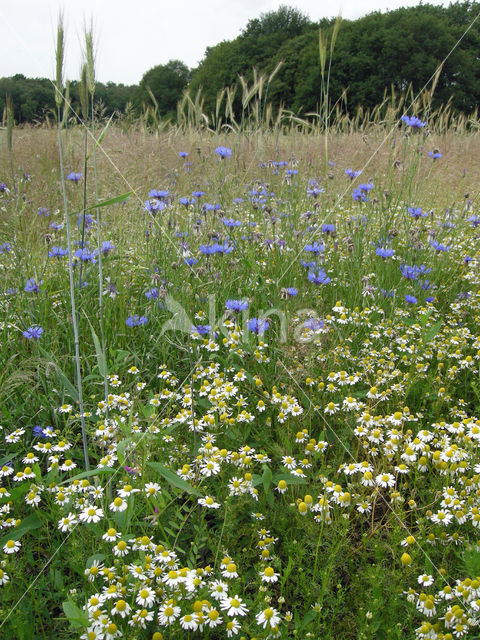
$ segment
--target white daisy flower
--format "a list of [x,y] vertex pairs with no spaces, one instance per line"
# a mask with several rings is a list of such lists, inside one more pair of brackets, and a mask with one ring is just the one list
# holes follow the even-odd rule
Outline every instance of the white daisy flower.
[[220,602],[220,608],[225,611],[228,616],[244,616],[248,613],[248,609],[237,594],[233,598],[225,597]]

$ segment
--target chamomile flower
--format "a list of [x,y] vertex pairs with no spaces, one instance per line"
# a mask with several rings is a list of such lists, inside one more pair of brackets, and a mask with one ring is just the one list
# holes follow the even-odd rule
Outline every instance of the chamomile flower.
[[108,542],[116,542],[117,539],[121,537],[121,533],[117,532],[115,528],[110,528],[103,534],[102,538]]
[[78,523],[78,520],[75,514],[70,512],[68,515],[62,518],[58,522],[58,529],[63,532],[71,532]]
[[128,506],[128,505],[127,501],[120,497],[116,497],[109,506],[109,509],[114,512],[122,512],[126,510]]
[[234,562],[230,562],[222,569],[221,574],[224,578],[229,579],[233,579],[238,577],[237,567],[235,563]]
[[155,599],[155,592],[151,588],[147,586],[143,586],[138,592],[135,600],[137,604],[143,607],[150,607],[154,605]]
[[161,488],[159,484],[153,482],[145,483],[144,490],[147,497],[153,497],[157,495],[161,492]]
[[167,603],[165,603],[159,607],[158,614],[158,619],[160,624],[164,626],[172,624],[179,616],[181,612],[180,607],[175,605],[170,601]]
[[225,626],[227,634],[227,638],[230,638],[237,635],[241,628],[241,627],[237,619],[233,619],[227,621]]
[[182,628],[182,629],[189,630],[195,630],[199,627],[197,620],[196,620],[194,615],[190,614],[187,614],[180,618],[179,619],[179,623]]
[[277,582],[279,578],[279,574],[274,571],[273,567],[268,566],[264,570],[260,572],[260,577],[263,583],[264,582],[269,583],[273,583]]
[[220,503],[215,502],[215,500],[210,496],[206,496],[203,498],[198,499],[198,504],[205,507],[212,509],[217,509],[220,507]]
[[431,516],[431,519],[435,524],[439,524],[443,526],[447,526],[451,522],[453,518],[453,514],[448,511],[444,510],[440,510]]
[[387,473],[383,473],[376,476],[375,480],[378,486],[385,488],[390,488],[395,486],[395,482],[396,482],[395,478],[396,477],[391,474]]
[[80,520],[85,523],[96,523],[100,521],[104,516],[103,510],[99,507],[92,505],[86,505],[82,511],[79,515]]
[[123,540],[119,540],[115,546],[114,544],[113,551],[114,555],[117,557],[123,557],[127,555],[129,553],[130,549],[127,543]]
[[11,540],[7,540],[7,541],[3,547],[3,552],[6,554],[12,554],[16,553],[20,550],[21,546],[21,542],[17,540],[15,540],[9,539]]
[[222,611],[226,611],[227,616],[244,616],[248,613],[248,609],[239,596],[235,595],[233,598],[227,597],[223,598],[220,602],[220,607]]
[[111,610],[111,615],[119,615],[123,618],[129,615],[131,610],[131,607],[125,600],[121,599],[116,601],[114,606]]
[[216,580],[209,584],[210,589],[210,593],[211,597],[217,600],[221,600],[228,595],[228,584],[225,582]]
[[263,627],[264,629],[268,627],[272,629],[278,626],[281,621],[278,611],[273,608],[268,607],[256,615],[256,620],[258,625]]

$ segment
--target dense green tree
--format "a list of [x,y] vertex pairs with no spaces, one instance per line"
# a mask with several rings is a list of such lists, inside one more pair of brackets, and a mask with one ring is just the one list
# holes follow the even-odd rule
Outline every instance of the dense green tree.
[[252,70],[255,66],[259,72],[271,71],[271,62],[283,45],[302,34],[317,29],[309,18],[299,11],[290,7],[282,6],[278,10],[265,13],[258,18],[249,21],[239,37],[232,41],[224,41],[213,47],[207,48],[204,59],[192,73],[192,78],[189,88],[194,95],[200,87],[205,99],[205,109],[208,113],[213,112],[218,92],[225,86],[237,86],[235,106],[239,111],[241,103],[240,86],[237,79],[241,74],[249,84],[252,80]]
[[135,97],[135,104],[140,108],[142,104],[152,104],[152,99],[149,92],[150,90],[158,106],[159,116],[166,118],[175,119],[177,104],[181,97],[190,79],[190,70],[184,63],[179,60],[170,60],[167,64],[154,67],[144,74]]

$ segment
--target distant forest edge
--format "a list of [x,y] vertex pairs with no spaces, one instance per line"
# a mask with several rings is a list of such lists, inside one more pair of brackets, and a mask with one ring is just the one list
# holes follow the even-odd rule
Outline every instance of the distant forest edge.
[[[354,113],[360,108],[371,109],[383,101],[386,92],[401,95],[410,90],[414,96],[425,87],[432,89],[429,81],[444,60],[431,101],[432,109],[447,104],[455,111],[466,114],[475,111],[480,101],[480,20],[473,22],[480,11],[479,2],[456,2],[447,8],[428,4],[381,13],[375,12],[356,20],[342,20],[337,33],[335,18],[314,22],[296,8],[284,6],[250,21],[238,37],[207,48],[203,59],[197,68],[191,70],[180,60],[172,60],[147,71],[138,85],[128,86],[111,82],[96,84],[95,97],[98,112],[105,116],[121,113],[134,117],[153,111],[156,118],[176,122],[177,107],[187,91],[191,103],[211,120],[217,118],[221,107],[228,121],[227,105],[233,120],[244,110],[250,86],[261,93],[261,101],[275,111],[285,108],[301,118],[320,111],[322,100],[322,68],[319,41],[320,30],[326,56],[323,60],[324,81],[329,70],[329,105],[339,113]],[[0,113],[5,113],[6,94],[12,97],[16,123],[39,123],[56,118],[53,84],[47,79],[29,79],[19,74],[12,77],[0,79]],[[70,81],[68,89],[73,112],[80,113],[79,81]]]

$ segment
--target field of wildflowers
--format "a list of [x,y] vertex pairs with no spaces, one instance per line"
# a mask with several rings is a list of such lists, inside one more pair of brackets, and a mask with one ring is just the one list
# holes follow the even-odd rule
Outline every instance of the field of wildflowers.
[[2,638],[160,639],[373,638],[476,638],[480,632],[480,331],[480,215],[476,199],[480,168],[477,133],[434,133],[426,120],[405,116],[391,132],[379,126],[359,134],[329,136],[328,154],[320,137],[295,133],[217,135],[207,132],[184,135],[170,129],[156,135],[112,125],[96,147],[80,126],[59,131],[26,128],[14,132],[12,144],[0,151],[0,514],[0,634]]

